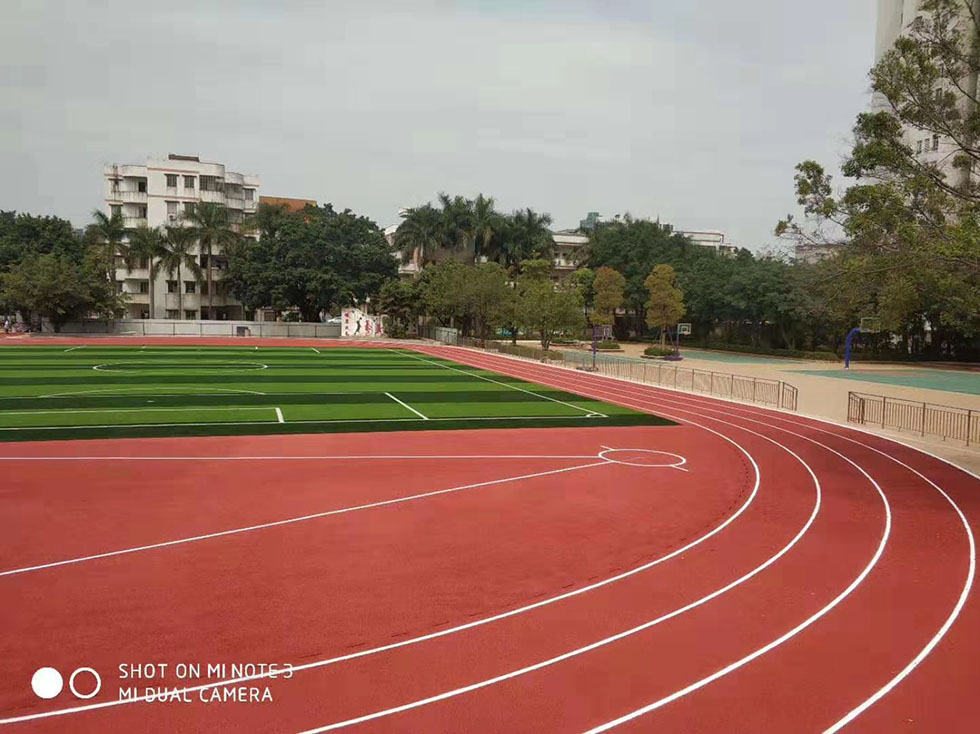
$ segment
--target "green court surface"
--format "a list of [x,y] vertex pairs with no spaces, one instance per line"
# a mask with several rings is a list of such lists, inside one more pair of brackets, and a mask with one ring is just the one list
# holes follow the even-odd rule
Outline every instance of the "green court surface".
[[803,363],[807,361],[788,358],[778,358],[761,355],[745,354],[687,348],[682,346],[681,354],[689,359],[733,363],[778,364],[784,365],[788,363]]
[[281,347],[175,347],[43,346],[0,347],[0,441],[151,436],[183,436],[522,427],[670,425],[665,419],[439,358],[401,349]]
[[980,395],[980,373],[963,371],[951,371],[928,369],[876,370],[872,368],[860,367],[856,369],[846,370],[841,368],[834,370],[791,370],[792,373],[865,382],[894,385],[961,393]]

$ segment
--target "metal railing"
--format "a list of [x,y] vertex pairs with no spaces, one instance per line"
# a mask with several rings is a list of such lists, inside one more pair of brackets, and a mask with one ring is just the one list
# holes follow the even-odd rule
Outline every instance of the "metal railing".
[[[597,354],[595,358],[595,372],[607,376],[690,392],[707,394],[789,410],[797,410],[798,389],[784,381],[683,367],[673,363],[656,360],[636,359]],[[554,349],[546,351],[536,348],[493,341],[483,341],[459,336],[457,330],[431,326],[424,335],[446,344],[475,348],[490,352],[504,354],[529,361],[542,362],[592,371],[593,359],[591,352],[564,352]]]
[[962,441],[968,446],[980,447],[980,411],[905,399],[848,391],[848,421],[863,425],[873,425],[881,428],[911,431],[923,436],[931,436]]

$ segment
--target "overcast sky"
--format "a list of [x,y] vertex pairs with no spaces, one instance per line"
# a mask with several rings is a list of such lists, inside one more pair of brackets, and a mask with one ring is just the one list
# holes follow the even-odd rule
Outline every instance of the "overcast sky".
[[102,205],[102,164],[144,162],[148,155],[194,154],[261,177],[262,194],[311,198],[368,215],[383,226],[397,221],[397,209],[435,198],[437,192],[493,195],[503,210],[526,206],[553,214],[556,227],[573,227],[589,211],[661,218],[681,229],[721,229],[737,244],[757,249],[771,245],[774,222],[794,208],[793,165],[808,157],[835,167],[846,150],[854,118],[869,102],[867,72],[872,62],[875,18],[873,0],[582,0],[488,0],[369,2],[182,2],[3,0],[0,8],[0,209],[57,214],[83,226],[91,209]]

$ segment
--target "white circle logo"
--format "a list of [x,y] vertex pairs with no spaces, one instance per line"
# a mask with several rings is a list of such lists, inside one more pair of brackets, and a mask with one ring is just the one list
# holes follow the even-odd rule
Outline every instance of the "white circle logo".
[[32,675],[31,685],[34,692],[37,696],[43,699],[51,699],[57,696],[61,691],[63,687],[63,679],[59,671],[51,667],[41,667]]
[[[77,698],[84,699],[90,699],[97,695],[101,689],[102,683],[100,676],[95,670],[89,667],[80,667],[73,672],[69,680],[69,687],[71,691]],[[75,686],[75,679],[81,673],[89,673],[95,678],[95,687],[90,693],[80,693]]]

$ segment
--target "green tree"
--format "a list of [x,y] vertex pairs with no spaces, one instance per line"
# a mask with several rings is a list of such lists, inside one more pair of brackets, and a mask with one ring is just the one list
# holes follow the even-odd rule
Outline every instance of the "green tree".
[[80,259],[85,255],[85,246],[76,235],[70,221],[51,216],[37,216],[11,211],[0,211],[0,272],[4,272],[17,263],[29,257],[48,253]]
[[570,283],[553,283],[547,275],[550,270],[550,262],[543,260],[531,260],[522,262],[522,274],[518,280],[515,298],[515,311],[518,322],[528,330],[537,333],[543,349],[548,350],[555,336],[560,334],[577,333],[584,327],[583,299],[580,290]]
[[420,272],[429,263],[444,244],[444,232],[442,216],[440,212],[429,204],[409,209],[403,221],[394,234],[394,245],[401,255],[403,262],[413,261]]
[[495,210],[493,197],[486,197],[481,193],[469,204],[472,212],[471,226],[474,248],[474,256],[478,262],[482,256],[494,261],[498,255],[494,243],[503,226],[502,218]]
[[117,255],[127,257],[126,246],[126,230],[123,217],[118,211],[114,211],[110,216],[99,210],[92,210],[93,221],[86,229],[86,235],[93,244],[99,247],[104,270],[107,278],[110,282],[115,281],[115,259]]
[[417,318],[422,312],[421,296],[417,281],[409,280],[393,279],[386,282],[381,288],[376,305],[379,312],[387,316],[389,320],[387,331],[388,335],[394,337],[404,337],[412,328]]
[[646,318],[648,326],[660,328],[660,339],[661,347],[665,347],[667,330],[671,324],[677,323],[684,315],[686,311],[683,299],[683,293],[677,286],[677,277],[673,267],[665,264],[655,266],[649,276],[645,279],[644,284],[647,289],[649,296],[646,306]]
[[587,317],[594,305],[595,290],[594,285],[596,274],[593,270],[587,267],[580,267],[568,275],[568,279],[569,283],[578,289],[582,295],[585,312]]
[[594,286],[595,295],[594,300],[595,305],[592,317],[592,323],[598,325],[614,325],[616,310],[621,307],[624,301],[624,292],[626,281],[622,274],[606,266],[602,266],[595,271]]
[[503,220],[499,235],[500,240],[497,250],[504,265],[513,273],[519,273],[523,262],[532,259],[550,259],[553,248],[553,237],[549,227],[552,222],[551,216],[547,214],[540,214],[529,208],[514,212]]
[[146,260],[148,269],[149,293],[149,312],[151,318],[156,318],[154,287],[158,274],[157,262],[164,251],[164,241],[165,235],[158,229],[142,226],[130,232],[126,264],[127,270],[131,270],[141,260]]
[[183,272],[185,268],[189,271],[197,282],[201,282],[204,278],[200,264],[194,251],[197,240],[197,233],[191,228],[179,226],[168,226],[160,242],[159,268],[172,279],[176,272],[177,279],[178,309],[178,318],[182,319],[184,315],[182,298],[184,289]]
[[203,268],[208,291],[207,319],[215,320],[215,313],[213,304],[214,290],[213,276],[215,251],[219,248],[224,249],[234,244],[239,238],[238,234],[231,229],[227,207],[211,202],[201,202],[192,210],[184,214],[183,218],[194,237],[198,241],[201,251],[205,256],[206,264]]
[[105,278],[104,263],[100,253],[92,252],[80,261],[64,255],[48,254],[30,256],[20,261],[0,276],[0,300],[10,308],[21,311],[30,320],[31,314],[47,319],[56,332],[68,320],[90,314],[109,315],[119,309],[120,299]]

